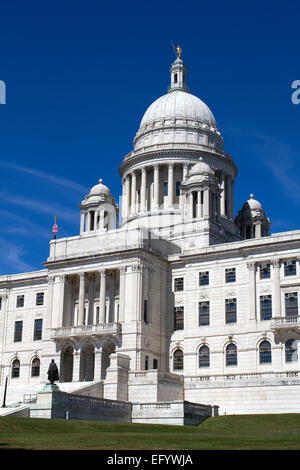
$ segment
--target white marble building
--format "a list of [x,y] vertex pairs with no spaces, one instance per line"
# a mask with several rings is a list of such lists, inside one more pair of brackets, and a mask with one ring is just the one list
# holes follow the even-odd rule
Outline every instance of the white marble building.
[[0,386],[8,375],[9,386],[29,390],[46,381],[49,362],[54,357],[60,372],[60,384],[102,383],[104,397],[137,403],[184,399],[191,402],[220,406],[220,414],[300,412],[299,303],[300,281],[300,231],[270,234],[270,222],[260,203],[252,195],[234,217],[234,185],[237,169],[233,160],[223,149],[223,141],[212,112],[200,99],[189,92],[186,82],[186,68],[179,54],[171,68],[171,82],[168,93],[157,99],[146,111],[134,140],[132,152],[124,157],[119,170],[123,185],[122,204],[120,208],[101,179],[80,204],[80,235],[52,241],[44,270],[0,277]]

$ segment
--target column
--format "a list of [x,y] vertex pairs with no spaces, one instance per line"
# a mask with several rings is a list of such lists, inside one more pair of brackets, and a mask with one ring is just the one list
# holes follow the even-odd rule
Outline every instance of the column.
[[80,273],[79,278],[80,276],[79,285],[79,304],[78,321],[78,325],[83,325],[84,323],[84,317],[85,297],[85,273]]
[[159,208],[159,166],[160,165],[156,164],[154,166],[154,195],[153,208],[156,210],[160,209]]
[[57,327],[61,327],[63,324],[64,307],[65,295],[65,275],[59,275],[58,278],[58,282],[55,283],[56,285],[57,303],[58,301],[57,308]]
[[85,230],[86,232],[90,231],[90,212],[87,212],[86,217],[86,223]]
[[80,233],[81,235],[84,231],[84,223],[85,215],[83,211],[81,212],[80,225]]
[[168,167],[168,205],[169,207],[173,207],[173,203],[174,187],[174,164],[172,163],[170,163]]
[[105,317],[106,297],[106,271],[101,269],[100,274],[100,280],[99,309],[99,323],[105,323]]
[[203,199],[204,197],[203,210],[203,214],[204,218],[208,218],[209,216],[210,211],[209,198],[209,188],[204,188],[204,192]]
[[186,162],[184,163],[183,164],[183,181],[184,181],[188,174],[188,163]]
[[129,216],[130,212],[130,189],[131,191],[130,184],[130,179],[128,175],[126,175],[126,177],[124,179],[123,190],[122,209],[122,213],[124,218],[126,218]]
[[141,212],[145,212],[147,210],[146,197],[146,178],[147,176],[145,167],[143,167],[141,171]]
[[122,322],[124,321],[125,299],[125,283],[126,267],[121,267],[120,270],[120,281],[119,300],[119,321]]
[[221,172],[221,187],[222,191],[220,197],[220,212],[223,217],[226,215],[225,204],[225,196],[226,198],[225,190],[226,192],[225,185],[225,176],[224,172]]
[[197,193],[197,217],[200,218],[201,218],[201,193],[200,189]]
[[280,259],[276,259],[271,262],[273,270],[273,279],[272,300],[272,316],[276,318],[276,317],[280,317],[282,316],[281,307],[281,298],[280,277]]
[[95,275],[92,273],[90,273],[88,279],[89,283],[88,284],[88,303],[87,320],[86,324],[93,324],[93,317],[94,311],[93,313],[94,303],[94,291]]
[[249,277],[248,289],[249,307],[249,319],[251,320],[255,320],[257,319],[256,314],[256,269],[255,262],[249,262],[248,261],[247,266]]
[[193,192],[190,192],[189,195],[189,218],[192,219],[193,219]]
[[97,221],[98,211],[95,210],[94,213],[94,231],[98,230],[97,229]]
[[131,214],[134,214],[136,211],[136,174],[133,170],[132,174],[131,189]]
[[94,380],[100,380],[101,378],[101,371],[102,353],[102,348],[99,346],[98,345],[95,349],[95,353],[94,372]]

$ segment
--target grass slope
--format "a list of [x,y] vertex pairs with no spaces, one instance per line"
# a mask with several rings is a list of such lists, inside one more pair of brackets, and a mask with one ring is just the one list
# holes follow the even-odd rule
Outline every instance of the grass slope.
[[67,421],[56,419],[51,420],[7,417],[0,417],[0,449],[69,450],[122,450],[215,450],[300,450],[300,414],[281,414],[279,415],[259,415],[221,416],[208,419],[198,427],[190,427],[120,423],[111,423],[71,420]]

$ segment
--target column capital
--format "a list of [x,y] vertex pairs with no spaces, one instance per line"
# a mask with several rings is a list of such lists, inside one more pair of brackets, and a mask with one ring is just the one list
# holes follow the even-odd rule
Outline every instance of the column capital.
[[279,258],[271,260],[271,263],[274,269],[280,269],[280,259]]
[[126,265],[125,267],[121,267],[119,268],[120,274],[121,275],[127,274],[126,273],[127,269]]
[[106,274],[106,270],[104,269],[103,269],[99,271],[101,278],[105,278],[107,273]]
[[85,272],[81,272],[77,275],[79,275],[80,280],[85,279]]
[[253,261],[249,262],[247,262],[247,269],[250,271],[255,271],[256,269],[256,263]]

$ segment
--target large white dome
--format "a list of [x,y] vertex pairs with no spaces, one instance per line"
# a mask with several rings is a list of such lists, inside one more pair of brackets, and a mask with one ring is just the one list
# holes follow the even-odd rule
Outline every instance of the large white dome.
[[140,126],[140,130],[144,130],[149,125],[170,120],[189,120],[196,121],[215,129],[217,128],[215,119],[209,107],[199,98],[187,92],[179,90],[175,90],[162,96],[152,103],[146,111],[142,119]]

